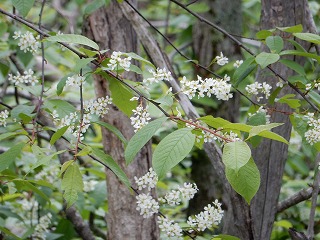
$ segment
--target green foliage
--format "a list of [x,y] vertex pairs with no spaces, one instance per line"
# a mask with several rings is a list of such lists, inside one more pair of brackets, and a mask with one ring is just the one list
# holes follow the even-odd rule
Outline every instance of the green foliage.
[[226,168],[234,170],[236,174],[237,174],[242,167],[247,164],[247,163],[251,157],[251,151],[248,145],[244,142],[238,141],[234,141],[236,142],[231,142],[224,145],[222,158],[224,165],[225,163]]
[[255,58],[253,57],[249,57],[241,64],[239,68],[237,68],[233,75],[232,82],[237,87],[252,71],[256,69],[257,64],[254,62]]
[[22,148],[25,146],[25,143],[22,142],[16,145],[15,145],[5,152],[0,155],[0,172],[1,172],[6,169],[14,162],[17,157],[21,155]]
[[62,34],[64,35],[59,35],[48,37],[47,36],[46,41],[53,42],[61,42],[66,43],[79,44],[87,46],[92,48],[96,50],[99,50],[99,46],[94,42],[86,37],[81,35],[71,34]]
[[123,142],[124,146],[126,146],[128,142],[121,132],[114,126],[105,122],[99,121],[97,121],[93,122],[107,129],[116,135],[119,139],[120,140]]
[[11,0],[14,7],[18,10],[20,14],[24,17],[27,15],[33,6],[34,4],[34,0]]
[[283,49],[284,45],[283,39],[281,37],[277,36],[270,36],[268,37],[267,37],[265,41],[266,41],[266,44],[269,48],[272,53],[278,53]]
[[66,202],[68,208],[75,203],[78,198],[78,193],[82,192],[84,187],[81,173],[79,167],[76,163],[73,162],[68,166],[63,175],[62,181],[61,184],[61,189],[65,191],[63,195]]
[[280,58],[279,54],[273,53],[269,53],[263,52],[259,54],[258,54],[255,59],[257,63],[261,66],[262,69],[278,61]]
[[245,165],[237,172],[233,169],[229,168],[226,168],[226,176],[233,189],[238,193],[245,199],[248,204],[250,204],[250,202],[258,190],[260,185],[260,173],[253,159],[251,157],[250,159],[246,165]]
[[129,164],[133,161],[136,155],[140,150],[152,137],[155,133],[167,119],[168,118],[164,117],[153,121],[148,124],[138,131],[130,140],[125,150],[125,155],[126,163]]
[[68,128],[68,126],[65,126],[61,128],[56,131],[52,136],[50,140],[50,144],[53,145],[54,145],[55,142],[62,137],[62,136],[66,131]]
[[175,166],[185,158],[190,152],[194,144],[195,136],[191,132],[191,128],[183,128],[178,130],[177,130],[165,137],[159,144],[154,151],[152,161],[152,165],[159,178],[163,178],[168,171]]
[[92,155],[98,158],[100,163],[109,168],[129,189],[130,185],[130,182],[128,178],[124,172],[119,166],[113,159],[110,155],[106,154],[101,150],[96,148],[92,148]]

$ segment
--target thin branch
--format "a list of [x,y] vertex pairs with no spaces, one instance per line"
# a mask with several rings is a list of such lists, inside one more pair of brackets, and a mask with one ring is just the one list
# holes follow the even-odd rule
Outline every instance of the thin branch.
[[310,199],[312,195],[313,189],[312,187],[308,187],[310,188],[303,189],[286,199],[277,204],[277,213],[283,212],[285,210],[293,206],[297,205],[297,204],[306,200]]
[[[237,39],[225,30],[222,28],[203,17],[189,9],[183,4],[175,0],[170,0],[191,14],[202,22],[206,23],[207,24],[223,34],[230,39],[240,47],[246,51],[251,55],[255,57],[256,56],[250,49],[245,46]],[[268,69],[276,76],[285,82],[295,91],[306,101],[307,101],[310,106],[316,111],[318,112],[320,111],[318,107],[308,99],[304,93],[302,92],[285,78],[275,71],[271,66],[267,66]]]
[[307,235],[309,239],[313,239],[314,237],[314,227],[315,215],[317,204],[317,200],[319,192],[320,176],[319,163],[320,165],[320,153],[318,153],[315,163],[315,170],[312,195],[311,203],[311,207],[310,211],[308,227],[307,231]]

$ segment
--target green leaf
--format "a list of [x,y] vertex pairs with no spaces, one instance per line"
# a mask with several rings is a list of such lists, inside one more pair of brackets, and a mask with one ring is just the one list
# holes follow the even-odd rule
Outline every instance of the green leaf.
[[120,82],[117,80],[113,78],[109,77],[108,79],[109,83],[109,87],[110,89],[113,102],[121,111],[129,117],[133,114],[132,110],[136,108],[138,102],[134,101],[130,101],[130,99],[134,96],[131,91]]
[[54,145],[55,142],[65,133],[69,126],[65,126],[61,128],[56,131],[52,136],[50,140],[50,144],[53,145]]
[[55,42],[60,42],[77,44],[81,44],[92,48],[96,50],[99,50],[99,46],[93,41],[86,37],[81,35],[71,34],[64,34],[62,35],[58,35],[49,37],[45,39],[46,41]]
[[257,64],[254,62],[255,58],[254,57],[250,57],[244,61],[240,66],[241,67],[237,68],[233,75],[232,80],[232,84],[233,82],[235,86],[238,86],[242,80],[243,80],[256,68]]
[[278,30],[291,33],[296,33],[301,32],[303,31],[303,27],[300,23],[299,25],[297,25],[289,27],[276,27]]
[[20,143],[15,145],[5,152],[1,154],[0,155],[0,172],[1,172],[9,167],[21,153],[22,150],[25,145],[25,143]]
[[281,136],[273,132],[269,131],[264,131],[258,134],[258,136],[259,136],[270,139],[285,143],[285,144],[289,144],[287,140]]
[[296,96],[293,94],[288,94],[284,96],[277,100],[277,102],[281,103],[285,103],[289,105],[291,108],[295,109],[300,107],[301,106],[300,101],[299,99],[295,99],[294,97],[293,99],[291,98]]
[[126,146],[128,142],[121,132],[114,126],[108,123],[100,121],[96,121],[92,123],[95,123],[107,129],[116,135],[119,139],[120,140],[123,142],[124,146]]
[[303,56],[309,58],[315,59],[319,64],[320,62],[320,56],[315,54],[310,53],[302,51],[294,50],[285,50],[279,53],[280,56],[285,55],[292,55]]
[[85,7],[84,12],[85,15],[89,15],[91,14],[106,4],[106,1],[104,0],[94,0]]
[[64,192],[63,196],[67,203],[67,208],[68,208],[74,203],[75,203],[78,198],[78,193],[82,191],[84,186],[81,173],[78,165],[74,162],[74,163],[70,164],[68,168],[66,170],[63,176],[61,184],[61,189],[65,191]]
[[306,74],[303,66],[302,66],[296,62],[288,59],[282,59],[278,61],[280,62],[293,70],[303,76],[307,75]]
[[262,30],[256,33],[256,38],[259,39],[266,39],[268,37],[273,35],[273,32],[269,30]]
[[89,146],[85,146],[84,148],[79,151],[81,152],[79,152],[74,156],[86,156],[90,154],[92,152],[92,148]]
[[98,163],[99,162],[108,167],[129,189],[131,187],[130,182],[128,178],[125,173],[110,155],[105,154],[103,151],[97,148],[93,148],[92,150],[92,154],[99,159]]
[[2,141],[8,138],[9,138],[19,135],[28,135],[28,133],[24,131],[19,131],[21,132],[8,132],[1,134],[0,135],[0,141]]
[[20,179],[13,179],[15,180],[11,180],[15,183],[16,188],[20,191],[25,190],[37,193],[38,195],[47,201],[50,202],[50,200],[46,194],[40,190],[30,182],[28,180]]
[[11,0],[13,5],[19,12],[23,17],[27,16],[27,15],[32,7],[33,7],[34,3],[34,0]]
[[[18,121],[22,120],[29,121],[35,116],[35,113],[33,113],[35,109],[35,106],[19,105],[15,107],[11,110],[11,116],[12,118],[17,120]],[[27,123],[26,121],[25,123]]]
[[75,160],[69,160],[65,162],[64,162],[62,166],[61,165],[60,175],[59,173],[60,177],[67,169],[74,161]]
[[0,70],[3,76],[7,76],[10,70],[10,67],[9,66],[5,64],[0,62]]
[[69,74],[65,76],[61,78],[61,79],[57,85],[57,89],[56,92],[58,96],[62,94],[60,93],[62,93],[64,88],[66,84],[67,78],[73,75],[71,74]]
[[150,122],[136,133],[130,140],[125,150],[125,156],[126,164],[130,164],[133,160],[136,155],[140,150],[152,137],[155,133],[167,119],[166,117],[163,117]]
[[271,64],[272,64],[278,61],[280,57],[279,54],[271,53],[262,52],[256,56],[256,62],[260,65],[262,69],[266,67]]
[[223,128],[225,130],[227,129],[232,130],[245,132],[249,132],[252,128],[253,126],[248,125],[240,123],[229,123],[231,124],[224,125]]
[[312,43],[317,44],[319,45],[320,43],[320,36],[316,34],[310,33],[293,33],[294,36],[298,38]]
[[130,71],[134,72],[138,74],[142,74],[142,71],[138,66],[131,64],[129,68],[130,70]]
[[235,170],[237,174],[240,169],[240,168],[244,166],[248,162],[251,157],[251,150],[247,144],[247,143],[240,141],[236,141],[234,142],[230,142],[226,144],[225,145],[223,149],[222,160],[226,167],[227,168]]
[[250,130],[248,139],[254,136],[258,135],[262,132],[265,131],[270,130],[275,127],[283,125],[283,123],[271,123],[269,124],[257,126],[255,126]]
[[92,61],[96,59],[94,58],[81,58],[83,59],[78,59],[75,63],[75,68],[73,70],[74,73],[79,73],[81,69],[85,67],[87,65]]
[[260,173],[253,159],[251,157],[250,159],[246,165],[244,165],[237,173],[234,169],[228,168],[226,168],[226,177],[229,182],[234,190],[244,198],[249,205],[251,203],[250,202],[259,189],[260,183]]
[[270,36],[266,38],[266,44],[269,48],[272,53],[278,53],[283,49],[284,45],[283,39],[281,37],[277,36]]
[[29,168],[32,170],[42,165],[48,165],[51,159],[57,155],[62,153],[65,152],[66,152],[66,150],[62,150],[54,153],[50,155],[46,155],[45,152],[48,151],[46,148],[41,148],[35,145],[33,145],[32,148],[32,150],[34,154],[37,159],[37,162]]
[[173,132],[164,138],[158,145],[155,150],[153,154],[153,159],[152,164],[155,171],[160,178],[164,177],[167,172],[185,158],[189,153],[194,145],[195,135],[191,133],[192,129],[188,128],[183,128]]
[[52,99],[44,102],[44,107],[48,109],[52,112],[54,110],[56,110],[58,115],[59,115],[59,118],[62,118],[71,113],[72,113],[76,112],[76,108],[68,102],[64,100],[58,99]]
[[5,235],[9,236],[14,239],[18,240],[22,240],[23,239],[19,237],[14,234],[8,229],[4,227],[0,226],[0,232],[4,233]]
[[222,118],[218,117],[219,118],[215,118],[212,116],[203,116],[205,117],[200,117],[199,120],[200,120],[207,124],[207,125],[217,129],[220,128],[224,127],[224,125],[226,125],[232,123]]

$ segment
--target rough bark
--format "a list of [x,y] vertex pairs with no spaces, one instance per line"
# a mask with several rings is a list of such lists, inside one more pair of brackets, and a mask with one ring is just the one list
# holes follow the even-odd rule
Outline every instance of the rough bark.
[[[143,218],[136,209],[136,200],[135,196],[127,187],[123,185],[113,173],[106,169],[107,181],[108,203],[107,225],[108,223],[108,239],[135,239],[139,240],[144,239],[159,239],[159,233],[156,221],[156,216],[148,219]],[[107,9],[100,9],[87,18],[84,28],[84,34],[98,43],[101,49],[111,49],[111,51],[133,52],[137,52],[137,39],[135,34],[128,21],[124,16],[116,0],[111,2]],[[125,165],[124,156],[124,147],[120,140],[109,131],[103,129],[103,143],[105,152],[111,155],[124,170],[131,180],[135,176],[141,176],[145,174],[151,166],[151,145],[147,144],[139,153],[134,162],[128,166]],[[107,116],[103,120],[113,125],[119,129],[128,140],[135,134],[130,124],[130,119],[114,106],[110,110]],[[108,85],[105,79],[95,75],[95,89],[98,97],[109,95]],[[131,73],[123,76],[132,80],[136,79],[136,75]]]
[[[194,59],[198,59],[199,63],[205,66],[209,66],[212,60],[221,52],[231,60],[240,59],[240,48],[232,41],[206,24],[199,21],[193,26],[193,33],[192,37],[193,41]],[[223,194],[223,185],[217,175],[209,159],[204,156],[203,158],[196,158],[192,159],[192,168],[191,177],[196,183],[199,189],[198,194],[190,201],[188,214],[194,214],[200,211],[206,205],[216,199],[220,199],[227,194]],[[242,24],[241,13],[241,1],[237,0],[215,1],[206,0],[205,3],[209,6],[210,10],[202,16],[217,24],[229,32],[234,34],[241,35]],[[204,106],[207,115],[212,115],[215,117],[221,117],[232,122],[238,122],[240,98],[239,94],[234,93],[234,97],[228,101],[220,102],[218,108],[216,109],[209,108]],[[208,72],[203,69],[198,68],[195,73],[196,75],[207,76]],[[230,203],[226,197],[223,201],[225,204],[230,205]]]

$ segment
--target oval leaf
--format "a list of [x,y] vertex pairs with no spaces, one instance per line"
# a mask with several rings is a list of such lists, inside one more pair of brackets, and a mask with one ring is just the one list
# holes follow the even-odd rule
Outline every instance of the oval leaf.
[[251,156],[251,150],[247,144],[247,143],[240,141],[236,141],[234,142],[230,142],[226,144],[225,145],[223,151],[222,159],[224,164],[225,164],[226,168],[233,169],[237,173],[240,169],[242,167],[248,162]]
[[65,34],[61,35],[53,36],[46,38],[47,41],[54,42],[60,42],[77,44],[81,44],[92,48],[96,50],[99,50],[99,46],[93,41],[86,37],[81,35],[71,34]]
[[128,142],[127,141],[126,139],[120,131],[121,130],[119,130],[114,126],[108,123],[100,121],[96,121],[92,123],[95,123],[107,129],[116,135],[122,143],[126,146]]
[[284,43],[282,38],[278,36],[270,36],[266,38],[266,44],[269,48],[271,52],[275,53],[279,53],[283,48],[284,47]]
[[191,133],[192,129],[188,128],[183,128],[178,130],[177,130],[165,137],[158,145],[155,150],[153,154],[153,159],[152,164],[155,171],[160,178],[164,177],[167,172],[181,161],[188,155],[192,148],[194,144],[195,139],[195,135]]
[[20,14],[24,17],[28,14],[30,10],[33,6],[34,4],[34,0],[12,0],[12,3],[14,7],[18,10]]
[[15,145],[5,152],[1,154],[0,155],[0,172],[4,170],[10,166],[21,153],[22,150],[25,145],[25,143],[20,143]]
[[310,33],[294,33],[293,35],[298,38],[312,43],[319,44],[320,44],[320,36],[316,34]]
[[226,168],[226,177],[229,182],[234,190],[242,196],[246,201],[249,205],[252,199],[257,192],[259,188],[260,184],[260,173],[253,159],[251,157],[250,159],[246,165],[244,165],[237,173],[234,169]]
[[263,68],[267,67],[269,65],[278,61],[280,57],[279,55],[274,53],[270,53],[262,52],[256,56],[256,62]]
[[50,144],[52,145],[65,133],[69,126],[65,126],[61,128],[56,131],[52,136],[50,140]]
[[127,164],[130,164],[136,155],[140,150],[151,138],[160,127],[167,118],[163,117],[153,121],[149,123],[137,132],[130,140],[125,150],[125,159]]

